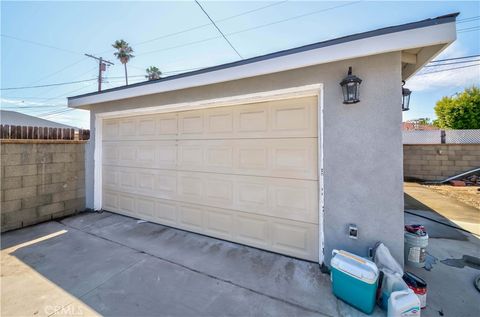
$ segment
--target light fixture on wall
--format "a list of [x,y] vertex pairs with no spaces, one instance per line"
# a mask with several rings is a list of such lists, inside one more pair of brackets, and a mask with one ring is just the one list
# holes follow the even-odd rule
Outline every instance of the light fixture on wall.
[[406,81],[402,80],[402,111],[408,111],[409,109],[409,105],[411,92],[412,91],[407,88],[404,87]]
[[340,84],[342,88],[343,96],[344,100],[343,104],[352,104],[360,102],[359,97],[359,87],[362,81],[361,79],[354,75],[352,75],[352,67],[349,67],[348,74],[346,78],[344,78]]

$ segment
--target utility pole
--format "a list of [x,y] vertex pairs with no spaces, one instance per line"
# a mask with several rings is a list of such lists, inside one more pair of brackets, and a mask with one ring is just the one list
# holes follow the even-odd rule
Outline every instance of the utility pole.
[[99,61],[98,83],[98,90],[100,93],[101,89],[102,79],[102,75],[103,71],[105,71],[107,66],[115,65],[114,64],[114,63],[107,60],[105,60],[101,57],[97,57],[93,55],[87,54],[84,55]]

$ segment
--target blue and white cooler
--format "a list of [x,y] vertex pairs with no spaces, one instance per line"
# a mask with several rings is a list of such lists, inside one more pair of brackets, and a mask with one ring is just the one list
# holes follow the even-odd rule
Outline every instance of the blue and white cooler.
[[365,313],[371,314],[375,308],[377,287],[378,283],[379,271],[375,263],[351,253],[341,250],[333,250],[331,264],[331,279],[333,292],[335,296]]

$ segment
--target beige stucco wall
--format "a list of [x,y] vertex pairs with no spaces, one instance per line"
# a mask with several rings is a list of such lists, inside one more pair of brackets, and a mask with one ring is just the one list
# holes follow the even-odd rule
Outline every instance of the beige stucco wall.
[[72,142],[36,140],[6,140],[1,143],[1,228],[2,232],[70,215],[85,209],[85,142]]
[[[331,63],[234,81],[99,104],[94,106],[91,115],[92,138],[87,151],[87,207],[93,207],[93,160],[95,113],[194,101],[280,89],[319,83],[324,83],[324,170],[325,204],[324,227],[326,264],[328,265],[332,248],[343,249],[363,255],[378,241],[385,242],[399,262],[403,262],[403,234],[402,141],[400,128],[401,122],[401,60],[400,52],[396,52]],[[349,66],[353,66],[353,73],[362,79],[360,103],[352,105],[344,105],[339,83],[346,75]],[[359,240],[348,239],[347,229],[349,224],[357,224],[359,231]]]

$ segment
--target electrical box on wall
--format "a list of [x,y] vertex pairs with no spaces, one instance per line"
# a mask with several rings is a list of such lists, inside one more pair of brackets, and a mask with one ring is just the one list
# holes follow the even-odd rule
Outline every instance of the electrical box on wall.
[[348,230],[348,232],[349,238],[354,239],[358,239],[358,229],[356,225],[354,224],[350,224]]

